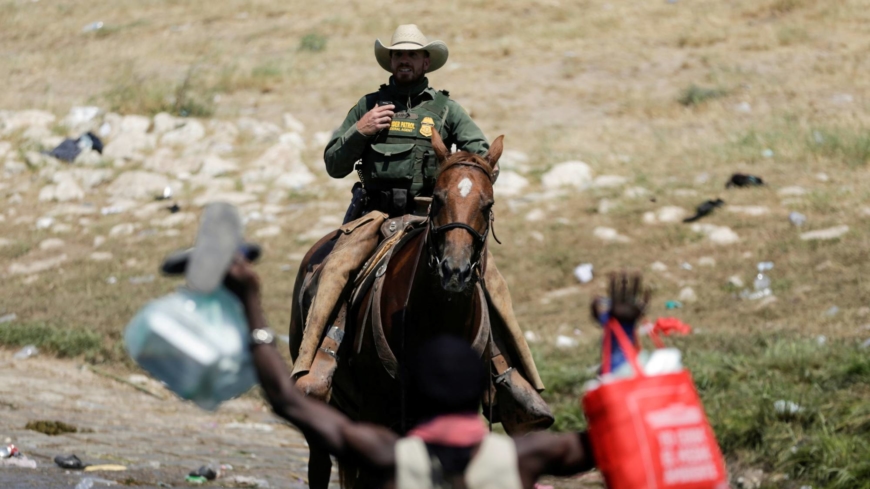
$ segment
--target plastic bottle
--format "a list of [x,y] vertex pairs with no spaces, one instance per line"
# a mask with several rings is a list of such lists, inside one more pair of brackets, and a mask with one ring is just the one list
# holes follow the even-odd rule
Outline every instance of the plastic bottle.
[[75,487],[75,489],[90,489],[93,487],[94,481],[91,477],[86,477],[81,480]]
[[758,273],[754,279],[753,284],[755,291],[764,295],[770,295],[771,291],[770,289],[771,283],[771,279],[763,272],[773,269],[774,265],[773,262],[760,262],[757,266]]
[[139,365],[181,397],[192,401],[204,409],[212,410],[222,402],[244,393],[256,383],[256,375],[249,350],[248,329],[242,306],[234,295],[221,286],[210,294],[197,293],[183,287],[173,293],[147,304],[128,325],[125,334],[125,343],[129,354]]

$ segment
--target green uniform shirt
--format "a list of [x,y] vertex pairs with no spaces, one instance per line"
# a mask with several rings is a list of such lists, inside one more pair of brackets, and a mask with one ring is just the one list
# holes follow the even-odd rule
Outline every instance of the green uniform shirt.
[[[343,123],[334,133],[325,150],[324,157],[327,171],[333,178],[342,178],[353,172],[355,163],[360,160],[374,137],[366,137],[357,130],[356,125],[363,115],[374,107],[378,99],[378,92],[363,96],[347,115]],[[456,102],[448,99],[446,116],[441,134],[447,147],[455,144],[458,149],[481,155],[485,155],[490,147],[482,132],[463,108]],[[428,86],[428,79],[424,77],[421,81],[409,89],[404,90],[397,87],[392,79],[388,88],[398,111],[404,109],[410,96],[412,108],[425,101],[434,100],[435,90]]]

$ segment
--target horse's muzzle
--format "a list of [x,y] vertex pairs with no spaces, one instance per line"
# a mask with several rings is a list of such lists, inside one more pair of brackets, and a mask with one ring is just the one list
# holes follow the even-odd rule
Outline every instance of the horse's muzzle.
[[438,269],[443,289],[448,292],[455,293],[459,293],[467,290],[472,281],[472,266],[470,260],[453,260],[446,258],[440,260]]

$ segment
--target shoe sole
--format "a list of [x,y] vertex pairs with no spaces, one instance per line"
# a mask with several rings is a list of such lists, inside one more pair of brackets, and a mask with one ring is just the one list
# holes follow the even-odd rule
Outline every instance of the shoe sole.
[[207,205],[203,214],[194,247],[185,270],[187,286],[194,291],[209,293],[215,290],[222,282],[235,254],[242,243],[242,223],[237,209],[231,204],[220,202]]

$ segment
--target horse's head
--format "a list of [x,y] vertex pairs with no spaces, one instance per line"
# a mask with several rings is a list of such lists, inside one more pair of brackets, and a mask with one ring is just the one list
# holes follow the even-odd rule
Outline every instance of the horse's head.
[[429,214],[430,225],[429,238],[431,262],[439,275],[444,289],[449,292],[466,291],[475,279],[475,269],[480,267],[486,241],[490,228],[494,201],[493,190],[493,170],[503,150],[503,136],[499,136],[492,144],[488,153],[484,157],[464,151],[450,154],[437,131],[433,131],[432,144],[440,167]]

